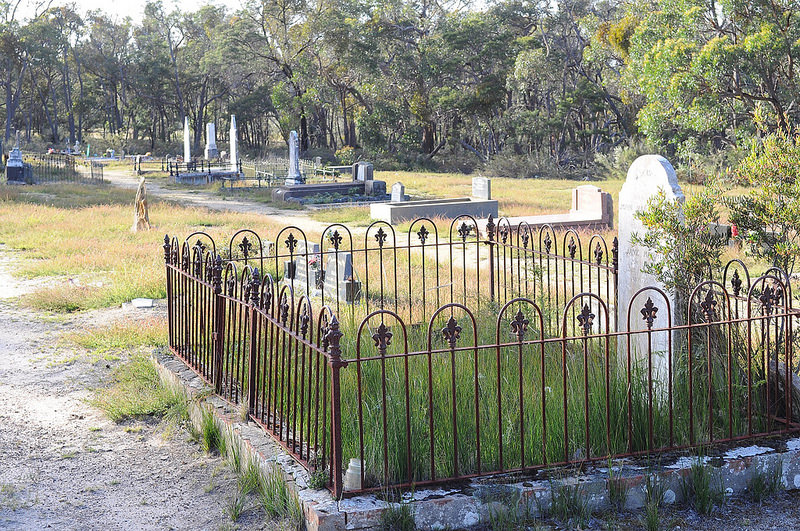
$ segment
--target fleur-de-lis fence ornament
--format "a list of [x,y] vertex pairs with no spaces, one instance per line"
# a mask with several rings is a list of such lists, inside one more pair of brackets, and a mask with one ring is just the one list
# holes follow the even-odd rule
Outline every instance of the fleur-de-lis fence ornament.
[[651,298],[649,296],[644,306],[641,310],[641,312],[643,319],[646,323],[648,329],[652,329],[654,321],[657,317],[657,313],[659,308],[655,306]]
[[782,289],[778,286],[774,287],[770,286],[766,286],[759,299],[762,304],[762,310],[764,314],[768,316],[774,313],[776,306],[780,306],[783,295]]
[[373,341],[378,349],[380,355],[385,355],[388,347],[391,343],[393,333],[386,326],[384,322],[381,322],[376,331],[372,336]]
[[593,324],[593,321],[596,316],[592,313],[590,308],[588,304],[584,304],[581,313],[576,317],[578,321],[579,325],[582,329],[585,336],[588,336]]
[[704,300],[700,304],[702,312],[708,324],[717,320],[717,313],[716,308],[718,303],[714,297],[711,290],[709,289]]
[[546,253],[549,254],[552,246],[552,240],[549,232],[547,232],[543,241],[544,242],[545,250]]
[[226,283],[227,295],[232,298],[235,292],[236,284],[236,279],[233,277],[235,276],[230,276],[226,281]]
[[599,241],[598,241],[594,250],[594,255],[596,262],[597,266],[601,264],[604,256],[604,252]]
[[494,222],[493,216],[490,214],[488,217],[486,228],[486,232],[489,242],[493,242],[495,235],[495,230],[496,226]]
[[245,236],[240,243],[238,247],[242,253],[242,254],[246,262],[251,253],[252,249],[252,242]]
[[527,250],[530,239],[530,235],[528,231],[524,231],[521,236],[524,250],[525,248]]
[[738,297],[741,291],[742,286],[743,282],[739,275],[737,270],[735,270],[731,278],[731,284],[733,293],[735,297]]
[[509,233],[509,229],[507,225],[501,225],[499,228],[500,237],[503,244],[507,243]]
[[515,315],[510,324],[511,328],[511,332],[517,337],[518,341],[522,341],[527,330],[529,325],[529,321],[524,315],[519,308]]
[[417,233],[417,235],[421,244],[424,245],[429,235],[429,232],[425,226],[426,225],[422,225],[420,229]]
[[383,229],[383,227],[379,227],[379,228],[375,236],[375,238],[378,244],[379,248],[383,248],[384,245],[387,238],[387,234]]
[[296,247],[297,247],[298,241],[295,237],[293,233],[290,232],[285,242],[291,256],[293,254]]
[[462,222],[457,231],[462,240],[462,242],[465,242],[467,238],[470,234],[472,230],[472,227],[468,225],[467,224],[466,222]]
[[303,305],[303,310],[300,317],[300,328],[301,336],[305,339],[307,335],[311,318],[309,313],[309,309],[307,305]]
[[195,243],[194,247],[198,249],[199,249],[199,253],[202,255],[205,251],[207,247],[202,241],[198,238]]
[[571,236],[567,247],[571,259],[574,259],[576,255],[577,249],[577,245],[575,241],[575,238]]
[[446,326],[442,328],[441,332],[443,337],[448,343],[451,349],[455,348],[456,343],[460,336],[462,329],[457,323],[457,322],[452,314],[447,322]]
[[334,250],[338,251],[343,239],[338,230],[334,230],[329,239],[334,248]]
[[280,318],[281,324],[285,326],[288,319],[289,309],[290,307],[286,293],[285,292],[281,298],[279,308],[280,314]]
[[329,345],[329,341],[328,334],[329,328],[328,323],[326,318],[320,327],[319,334],[320,334],[322,350],[327,352]]

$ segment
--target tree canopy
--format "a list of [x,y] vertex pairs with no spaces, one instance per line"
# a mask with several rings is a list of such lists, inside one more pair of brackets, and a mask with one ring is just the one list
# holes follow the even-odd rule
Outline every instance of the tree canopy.
[[[18,20],[11,4],[0,0],[1,115],[6,141],[16,129],[56,145],[80,143],[88,133],[112,135],[120,141],[164,149],[176,141],[186,115],[194,125],[214,120],[222,130],[233,112],[243,142],[254,154],[294,128],[300,133],[302,149],[335,152],[347,146],[402,165],[431,164],[447,158],[472,164],[518,161],[508,172],[534,177],[545,167],[572,174],[588,171],[599,158],[641,141],[677,157],[745,148],[763,133],[794,129],[800,112],[795,61],[800,51],[800,19],[796,2],[759,0],[570,0],[553,3],[536,0],[495,0],[478,9],[460,0],[250,0],[238,12],[207,4],[189,13],[172,10],[159,0],[147,4],[140,22],[119,20],[100,10],[79,14],[74,7],[54,7],[26,20]],[[203,143],[204,127],[193,126],[195,150]]]

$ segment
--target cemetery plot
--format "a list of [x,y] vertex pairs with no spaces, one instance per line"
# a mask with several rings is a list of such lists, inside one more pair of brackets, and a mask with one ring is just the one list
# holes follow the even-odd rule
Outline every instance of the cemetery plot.
[[[534,469],[555,464],[593,461],[795,430],[800,424],[783,378],[798,340],[786,332],[797,327],[800,314],[792,308],[785,276],[777,269],[755,280],[738,262],[731,262],[716,282],[701,282],[686,302],[691,310],[687,324],[678,326],[663,290],[644,286],[628,299],[617,302],[619,268],[617,242],[544,228],[512,231],[507,221],[487,220],[484,234],[474,219],[462,217],[443,235],[429,219],[415,220],[401,238],[390,225],[378,221],[360,238],[341,225],[332,225],[312,244],[298,228],[288,226],[276,235],[274,248],[251,244],[248,253],[240,253],[244,232],[231,239],[224,259],[205,235],[166,241],[171,349],[205,376],[231,402],[249,404],[250,414],[306,468],[326,471],[332,492],[344,493],[344,468],[353,458],[361,467],[347,477],[352,492],[458,479],[467,476]],[[619,315],[634,316],[621,332]]]

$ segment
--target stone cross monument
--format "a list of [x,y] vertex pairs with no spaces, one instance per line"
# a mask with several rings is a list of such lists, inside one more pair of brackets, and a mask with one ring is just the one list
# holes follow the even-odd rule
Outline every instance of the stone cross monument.
[[185,163],[191,162],[191,153],[190,136],[189,123],[188,116],[186,116],[184,122],[184,136],[183,157]]
[[215,124],[212,122],[208,122],[206,128],[206,135],[207,139],[205,149],[205,159],[210,160],[218,157],[219,153],[217,147],[215,138],[216,134],[215,129]]
[[299,141],[297,132],[293,130],[290,132],[289,143],[289,170],[285,181],[285,185],[291,185],[304,184],[305,180],[300,170],[299,159]]
[[235,115],[231,115],[231,120],[229,137],[230,151],[230,163],[231,165],[230,170],[235,173],[238,169],[238,148],[237,129]]

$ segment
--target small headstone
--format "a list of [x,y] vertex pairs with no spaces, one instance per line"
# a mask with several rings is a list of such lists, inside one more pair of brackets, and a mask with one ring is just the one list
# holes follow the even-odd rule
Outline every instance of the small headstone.
[[216,143],[215,136],[215,125],[213,122],[209,122],[206,127],[206,131],[207,141],[205,149],[205,159],[209,160],[218,158],[219,154]]
[[16,140],[16,146],[9,152],[9,157],[6,163],[6,175],[7,181],[20,183],[21,182],[25,182],[25,166],[19,146],[19,134],[17,131]]
[[491,179],[483,177],[473,177],[472,180],[472,196],[480,199],[491,200]]
[[373,164],[369,162],[359,162],[357,166],[357,177],[356,177],[358,181],[368,181],[373,179]]
[[354,273],[351,253],[347,252],[341,252],[335,253],[331,252],[328,257],[326,262],[324,278],[324,290],[325,298],[337,300],[348,303],[356,302],[361,296],[361,284],[356,277]]
[[322,268],[319,243],[310,243],[307,248],[301,241],[295,250],[294,266],[292,268],[295,293],[302,292],[312,295],[319,295],[319,290],[322,284]]
[[316,167],[321,167],[322,165],[322,161],[321,156],[317,156],[314,160],[314,163]]
[[405,190],[404,186],[401,182],[397,182],[392,185],[391,192],[391,202],[400,202],[405,201]]
[[365,191],[365,195],[376,197],[380,197],[385,196],[387,192],[386,187],[385,181],[377,180],[365,180],[364,183]]

